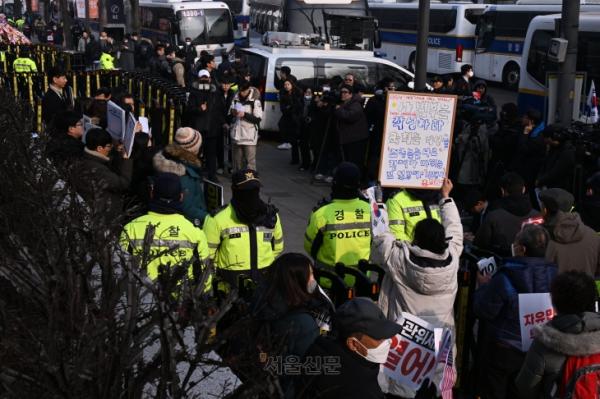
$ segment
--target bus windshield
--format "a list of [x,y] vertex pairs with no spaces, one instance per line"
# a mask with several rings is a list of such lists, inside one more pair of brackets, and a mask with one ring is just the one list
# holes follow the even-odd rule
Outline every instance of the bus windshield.
[[201,10],[188,10],[178,11],[178,15],[180,36],[180,41],[184,42],[187,37],[191,38],[194,45],[205,44],[218,44],[233,41],[231,18],[228,10],[224,9],[205,9]]
[[487,49],[491,44],[494,38],[494,19],[492,14],[488,13],[483,15],[479,20],[476,30],[476,35],[477,39],[476,48],[479,49]]

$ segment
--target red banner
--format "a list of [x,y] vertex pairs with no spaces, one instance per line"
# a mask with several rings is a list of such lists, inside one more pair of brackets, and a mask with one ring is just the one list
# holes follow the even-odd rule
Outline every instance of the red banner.
[[98,0],[88,0],[89,10],[89,18],[92,19],[99,19],[99,15]]

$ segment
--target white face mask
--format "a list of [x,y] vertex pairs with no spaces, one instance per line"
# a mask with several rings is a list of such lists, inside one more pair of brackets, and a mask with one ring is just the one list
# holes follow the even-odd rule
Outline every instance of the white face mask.
[[355,338],[355,341],[359,343],[367,352],[367,356],[364,356],[358,352],[357,353],[362,356],[367,360],[374,363],[382,364],[386,362],[391,345],[391,339],[387,339],[382,342],[378,347],[370,349],[366,348],[359,340]]
[[468,77],[470,78],[474,76],[474,72],[473,71],[469,71],[467,74]]
[[313,279],[311,281],[310,279],[307,285],[307,291],[309,294],[313,294],[316,290],[317,286],[317,281]]
[[312,98],[312,96],[307,95],[303,97],[307,100],[311,100]]

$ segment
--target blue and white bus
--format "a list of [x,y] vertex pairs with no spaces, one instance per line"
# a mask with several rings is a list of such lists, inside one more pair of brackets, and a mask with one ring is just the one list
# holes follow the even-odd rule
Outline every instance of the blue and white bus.
[[159,40],[172,45],[183,45],[186,38],[191,38],[199,54],[202,50],[218,55],[224,50],[230,52],[233,48],[234,44],[233,25],[230,11],[226,3],[214,1],[140,0],[141,35],[152,40]]
[[[477,38],[476,45],[476,52],[473,63],[475,76],[491,81],[502,82],[507,88],[516,89],[519,85],[521,56],[523,51],[525,38],[531,20],[538,15],[547,15],[561,12],[562,4],[523,4],[516,5],[497,5],[489,6],[480,19],[476,31]],[[600,5],[593,5],[581,4],[581,11],[600,11]]]
[[[462,3],[448,4],[432,3],[430,13],[430,29],[428,55],[427,72],[441,74],[460,72],[461,65],[472,63],[475,45],[475,31],[477,23],[486,6],[482,4]],[[383,57],[400,65],[406,66],[413,72],[415,68],[418,19],[418,2],[408,3],[387,3],[369,2],[369,8],[372,16],[378,20],[382,44],[381,51]]]
[[250,0],[223,0],[223,2],[227,4],[233,16],[234,22],[234,31],[235,45],[240,46],[247,47],[247,43],[250,24]]
[[[555,30],[555,22],[561,18],[560,14],[547,15],[535,17],[530,23],[524,44],[521,65],[521,79],[519,85],[518,103],[520,112],[524,112],[531,108],[544,112],[547,92],[546,87],[546,73],[558,71],[558,64],[548,59],[548,50],[551,39],[556,37]],[[586,78],[585,87],[589,87],[590,81],[594,80],[597,85],[600,80],[600,12],[586,12],[580,14],[579,23],[578,48],[576,70],[586,72]]]

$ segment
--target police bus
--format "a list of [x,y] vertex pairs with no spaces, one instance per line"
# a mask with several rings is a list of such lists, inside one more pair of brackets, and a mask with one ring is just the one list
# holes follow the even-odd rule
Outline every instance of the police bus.
[[186,38],[191,38],[192,42],[196,47],[197,52],[205,50],[211,53],[220,54],[221,50],[231,51],[234,45],[234,41],[232,17],[228,6],[222,2],[213,1],[141,0],[140,5],[141,27],[141,36],[175,45],[183,45]]
[[[367,0],[250,0],[250,32],[252,43],[259,44],[261,35],[267,32],[286,32],[319,36],[326,39],[330,43],[335,41],[337,36],[352,37],[352,43],[346,43],[349,47],[372,51],[377,45],[377,31],[374,20],[369,15]],[[336,34],[341,30],[346,31],[340,35]]]
[[[430,34],[428,38],[428,55],[427,72],[440,74],[460,72],[461,65],[472,63],[475,44],[475,31],[476,25],[486,6],[482,4],[463,3],[441,4],[432,3],[430,13]],[[381,51],[383,57],[399,64],[407,66],[411,71],[415,71],[418,18],[418,2],[408,3],[387,3],[369,2],[370,14],[378,20],[382,44]]]
[[288,66],[301,88],[310,88],[315,92],[323,92],[328,89],[333,94],[346,74],[350,73],[354,75],[356,83],[362,85],[365,95],[373,94],[376,84],[384,78],[389,78],[395,82],[399,90],[405,87],[412,88],[414,77],[412,73],[394,63],[374,56],[373,52],[358,50],[318,49],[307,46],[290,46],[286,48],[261,45],[254,45],[249,48],[241,49],[241,53],[245,59],[253,79],[252,83],[261,93],[264,112],[260,128],[267,131],[278,131],[278,122],[281,116],[279,104],[278,91],[276,85],[281,67]]
[[[473,63],[475,74],[479,77],[490,81],[503,82],[506,87],[516,89],[519,83],[521,57],[527,29],[532,19],[537,16],[560,13],[562,5],[558,3],[552,4],[527,4],[523,3],[519,5],[497,5],[489,6],[479,20],[476,31],[477,38],[476,43],[476,52]],[[581,4],[581,11],[600,11],[600,4],[595,5]]]
[[223,0],[223,2],[227,4],[233,16],[234,24],[234,32],[235,44],[239,46],[247,46],[248,35],[250,24],[250,0]]
[[[520,111],[524,112],[531,108],[544,112],[546,99],[546,73],[558,71],[558,64],[550,60],[548,56],[548,51],[551,39],[557,37],[555,31],[556,21],[561,19],[561,14],[534,17],[529,26],[523,48],[523,54],[521,64],[521,78],[519,84],[518,102]],[[584,87],[589,87],[590,81],[600,82],[600,12],[586,12],[580,14],[579,25],[577,60],[576,71],[585,71],[587,77]]]

